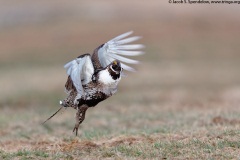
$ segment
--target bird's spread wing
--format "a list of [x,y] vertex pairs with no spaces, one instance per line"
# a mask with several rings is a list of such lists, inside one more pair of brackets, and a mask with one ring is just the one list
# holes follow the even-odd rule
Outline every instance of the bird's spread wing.
[[138,36],[129,37],[127,37],[133,33],[132,31],[125,33],[114,38],[106,43],[98,50],[98,54],[99,60],[103,68],[109,65],[112,61],[116,59],[122,62],[121,65],[124,70],[131,71],[135,71],[133,68],[123,63],[136,64],[138,63],[138,61],[131,59],[123,57],[126,56],[135,56],[143,54],[144,52],[138,50],[144,48],[144,45],[140,44],[128,44],[142,38]]
[[67,74],[70,76],[73,83],[79,95],[80,96],[84,95],[83,85],[82,87],[82,85],[86,84],[91,81],[92,74],[94,73],[94,70],[90,55],[89,54],[85,54],[71,61],[64,65],[64,67],[67,71]]

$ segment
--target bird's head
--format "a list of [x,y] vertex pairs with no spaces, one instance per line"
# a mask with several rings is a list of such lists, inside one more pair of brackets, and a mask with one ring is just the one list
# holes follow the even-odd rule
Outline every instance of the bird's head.
[[120,74],[122,70],[120,61],[118,60],[114,60],[109,66],[110,70],[116,74]]

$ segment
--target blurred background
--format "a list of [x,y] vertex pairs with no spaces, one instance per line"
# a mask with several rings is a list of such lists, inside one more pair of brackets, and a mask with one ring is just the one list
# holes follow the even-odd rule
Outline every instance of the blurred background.
[[[188,116],[189,110],[197,110],[198,114],[191,115],[197,119],[200,113],[207,113],[211,115],[216,113],[221,114],[221,110],[229,109],[231,111],[239,110],[240,92],[240,22],[239,15],[240,11],[238,5],[169,4],[167,0],[156,0],[144,1],[132,0],[112,1],[108,0],[94,1],[66,1],[62,0],[48,1],[17,0],[7,1],[0,0],[0,125],[2,138],[8,140],[21,132],[22,138],[38,136],[39,134],[72,135],[71,131],[73,127],[75,110],[69,109],[53,118],[46,126],[35,126],[47,118],[59,107],[58,101],[65,98],[64,87],[67,77],[63,65],[78,56],[85,53],[92,53],[96,47],[120,34],[133,30],[135,35],[139,35],[143,37],[139,42],[146,46],[144,55],[136,58],[143,63],[135,67],[139,71],[135,73],[128,73],[128,78],[123,78],[119,86],[118,93],[114,96],[88,111],[86,119],[82,125],[82,134],[95,130],[106,133],[115,134],[124,131],[128,132],[143,131],[149,129],[153,132],[161,132],[158,126],[166,127],[170,124],[179,125],[171,121],[171,116],[176,114],[183,110],[188,110],[183,114]],[[11,132],[14,128],[15,132]]]
[[32,106],[52,103],[53,105],[65,96],[63,92],[63,87],[66,80],[66,75],[62,65],[80,55],[86,53],[92,53],[95,48],[114,37],[122,33],[133,30],[135,35],[140,35],[144,38],[138,42],[146,45],[145,55],[139,58],[143,63],[137,67],[140,72],[131,74],[120,83],[120,90],[118,94],[127,95],[126,98],[134,98],[130,93],[139,90],[139,94],[149,100],[153,97],[157,99],[161,98],[165,91],[175,90],[184,91],[188,90],[199,91],[238,90],[240,79],[239,69],[240,65],[239,54],[240,47],[239,36],[240,21],[237,16],[239,12],[237,5],[195,5],[185,4],[177,5],[162,1],[153,0],[148,2],[130,1],[112,2],[108,0],[88,2],[70,1],[36,1],[24,0],[20,2],[16,1],[1,1],[0,10],[0,70],[1,74],[0,81],[0,103],[1,107]]

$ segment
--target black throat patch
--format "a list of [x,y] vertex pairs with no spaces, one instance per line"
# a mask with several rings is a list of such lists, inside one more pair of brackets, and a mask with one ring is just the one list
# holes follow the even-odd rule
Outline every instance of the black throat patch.
[[119,73],[114,72],[109,66],[108,71],[113,79],[114,80],[119,79],[120,75],[120,71]]

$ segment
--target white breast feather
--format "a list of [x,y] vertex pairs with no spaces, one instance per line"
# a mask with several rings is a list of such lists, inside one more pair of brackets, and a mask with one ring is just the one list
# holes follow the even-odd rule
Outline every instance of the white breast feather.
[[115,80],[113,79],[108,71],[109,70],[104,70],[100,71],[99,75],[99,79],[98,81],[104,85],[103,89],[102,90],[104,93],[109,94],[114,94],[117,90],[117,86],[121,78],[121,76],[117,79]]
[[108,71],[109,70],[102,70],[101,72],[100,70],[99,77],[99,82],[100,82],[105,85],[110,85],[115,84],[118,80],[119,79],[115,80],[113,79]]

